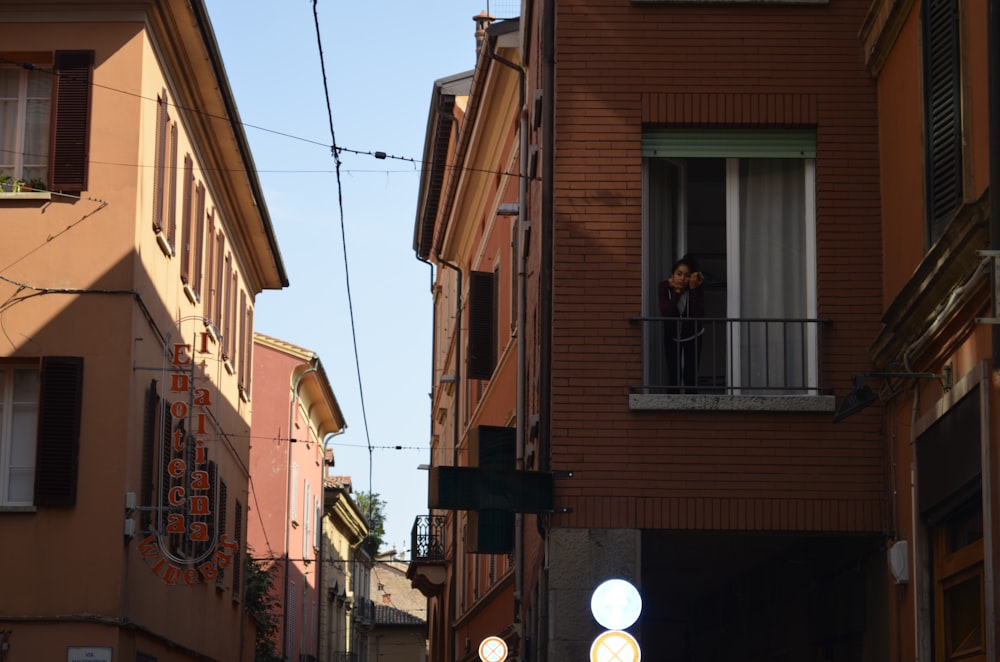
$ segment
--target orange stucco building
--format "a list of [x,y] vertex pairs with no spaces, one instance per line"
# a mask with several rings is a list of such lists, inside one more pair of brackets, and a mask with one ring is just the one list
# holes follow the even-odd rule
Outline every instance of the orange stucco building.
[[1000,352],[995,263],[1000,226],[991,204],[990,184],[1000,175],[999,135],[991,131],[1000,98],[1000,4],[990,1],[935,2],[923,0],[874,2],[860,32],[869,70],[878,87],[881,200],[884,269],[882,329],[869,346],[874,375],[870,383],[882,406],[891,492],[888,545],[896,556],[896,590],[890,591],[890,621],[886,624],[894,641],[893,656],[904,659],[995,660],[998,654],[996,570],[998,559],[998,445],[996,371]]
[[0,200],[0,298],[4,299],[0,364],[0,563],[6,570],[0,597],[0,656],[7,662],[46,660],[246,660],[253,656],[253,629],[242,608],[250,440],[253,307],[258,292],[287,286],[286,274],[204,3],[183,1],[95,3],[43,1],[0,6],[0,174],[5,175]]

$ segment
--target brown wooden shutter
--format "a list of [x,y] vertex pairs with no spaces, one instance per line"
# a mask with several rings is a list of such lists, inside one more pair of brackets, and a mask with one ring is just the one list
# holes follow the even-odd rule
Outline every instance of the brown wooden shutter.
[[186,155],[184,160],[182,198],[181,227],[181,246],[180,250],[181,260],[181,279],[185,284],[190,283],[192,246],[191,247],[192,233],[192,215],[194,200],[194,179],[193,160],[190,155]]
[[[227,531],[227,522],[228,490],[225,481],[220,478],[218,482],[218,498],[215,507],[216,522],[215,535],[215,541],[218,542]],[[224,587],[225,572],[225,568],[219,566],[216,578],[216,586],[221,589]]]
[[154,163],[153,192],[153,229],[158,233],[165,227],[164,216],[164,193],[166,178],[166,171],[165,167],[168,149],[168,121],[166,91],[164,90],[157,98],[158,107]]
[[83,375],[83,357],[46,357],[42,359],[38,432],[36,455],[35,505],[43,507],[69,507],[75,505],[77,488]]
[[[157,434],[157,415],[159,399],[156,380],[152,380],[146,394],[144,409],[142,446],[142,469],[140,485],[139,505],[145,507],[153,506],[153,494],[155,449]],[[152,518],[150,510],[141,510],[140,515],[140,529],[144,531],[151,529]]]
[[176,237],[177,217],[176,210],[178,163],[178,128],[176,122],[170,122],[169,152],[167,158],[166,167],[166,233],[169,245],[172,251],[176,253]]
[[494,274],[489,272],[471,272],[469,290],[469,334],[467,367],[469,379],[491,379],[496,359],[496,330]]
[[56,51],[54,63],[56,73],[52,114],[53,120],[48,187],[52,190],[78,192],[87,188],[87,181],[89,150],[89,124],[92,75],[94,55],[93,51]]
[[203,296],[202,288],[204,267],[204,257],[206,210],[206,190],[202,183],[198,182],[195,191],[195,202],[194,255],[191,273],[194,292],[201,301]]
[[244,559],[242,555],[244,547],[242,543],[243,541],[243,507],[240,501],[235,501],[234,516],[234,527],[233,541],[237,547],[237,551],[233,552],[232,563],[231,561],[233,583],[232,584],[232,601],[237,602],[242,600],[242,588],[241,584]]

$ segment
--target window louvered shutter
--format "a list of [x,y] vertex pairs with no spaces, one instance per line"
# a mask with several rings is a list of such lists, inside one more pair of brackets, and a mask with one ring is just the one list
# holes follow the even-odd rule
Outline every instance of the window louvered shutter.
[[35,504],[42,507],[69,507],[75,505],[76,501],[81,411],[83,357],[45,357],[42,361],[36,465]]
[[962,178],[963,174],[962,157],[961,78],[958,4],[952,0],[930,0],[924,3],[923,23],[924,35],[925,129],[927,219],[930,243],[935,242],[963,201]]
[[87,188],[87,174],[90,102],[94,53],[90,51],[60,51],[55,53],[55,69],[57,73],[53,97],[53,125],[51,142],[49,188],[58,191],[78,192]]
[[491,379],[495,365],[496,347],[496,330],[494,274],[489,272],[470,272],[469,305],[468,378],[473,379]]

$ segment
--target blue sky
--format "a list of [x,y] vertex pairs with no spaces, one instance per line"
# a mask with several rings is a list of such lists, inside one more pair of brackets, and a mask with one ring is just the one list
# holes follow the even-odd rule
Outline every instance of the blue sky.
[[[474,15],[487,8],[486,0],[456,0],[424,3],[396,0],[316,3],[335,142],[342,149],[340,194],[343,206],[343,233],[323,74],[311,0],[206,0],[235,99],[249,140],[291,286],[281,291],[266,291],[256,299],[255,325],[258,331],[317,352],[349,425],[347,431],[333,440],[337,474],[352,476],[355,491],[374,490],[387,502],[386,545],[409,551],[409,535],[415,516],[427,513],[426,473],[416,467],[429,461],[431,362],[431,268],[415,259],[412,242],[423,143],[434,80],[474,68]],[[378,160],[367,154],[381,151],[401,159]]]

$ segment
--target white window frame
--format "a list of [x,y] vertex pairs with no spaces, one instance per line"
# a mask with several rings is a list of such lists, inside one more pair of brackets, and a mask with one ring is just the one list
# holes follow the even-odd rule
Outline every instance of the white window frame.
[[[642,195],[643,230],[643,315],[657,316],[656,288],[650,289],[653,265],[645,243],[649,241],[652,219],[651,176],[647,163],[652,160],[665,160],[709,157],[724,158],[726,165],[726,218],[727,282],[739,283],[739,236],[733,229],[739,224],[739,164],[741,159],[780,156],[799,159],[803,163],[805,180],[803,229],[805,245],[805,317],[815,319],[818,311],[816,162],[814,137],[811,148],[805,130],[734,129],[676,130],[649,129],[643,133],[643,155],[644,159]],[[709,407],[720,410],[743,410],[834,411],[834,397],[819,394],[819,330],[811,323],[803,336],[806,343],[805,388],[796,394],[760,395],[740,398],[743,378],[741,371],[733,369],[741,357],[739,338],[730,338],[726,369],[730,379],[730,394],[673,395],[642,391],[629,395],[630,409],[684,409]],[[739,317],[739,287],[727,289],[727,317]],[[675,238],[678,257],[688,250],[686,230],[682,225]],[[643,381],[648,384],[653,366],[644,358]],[[643,358],[649,357],[651,337],[644,332]],[[686,186],[681,186],[676,204],[686,206]]]
[[[37,450],[37,416],[40,403],[40,392],[36,390],[33,403],[16,403],[14,399],[14,389],[15,373],[20,370],[33,371],[40,379],[40,371],[37,365],[27,364],[5,364],[0,367],[0,507],[29,507],[34,505],[34,483],[36,467],[35,455]],[[35,425],[29,440],[23,442],[31,446],[28,456],[32,458],[32,464],[19,467],[30,471],[32,484],[28,500],[10,500],[11,478],[14,445],[13,436],[13,409],[16,404],[33,404]]]
[[11,151],[0,151],[0,173],[11,175],[14,179],[29,180],[33,178],[25,176],[25,168],[43,168],[46,174],[41,179],[46,180],[49,168],[48,139],[46,139],[46,153],[37,155],[38,162],[26,162],[27,120],[27,107],[30,100],[45,100],[49,102],[48,117],[43,127],[47,134],[51,129],[52,117],[52,93],[50,85],[47,97],[33,97],[29,99],[28,92],[29,77],[33,73],[37,75],[52,75],[40,73],[37,68],[33,71],[22,68],[16,68],[12,66],[2,66],[6,70],[13,70],[18,73],[17,90],[17,97],[4,97],[0,100],[7,101],[14,100],[16,104],[14,140]]

